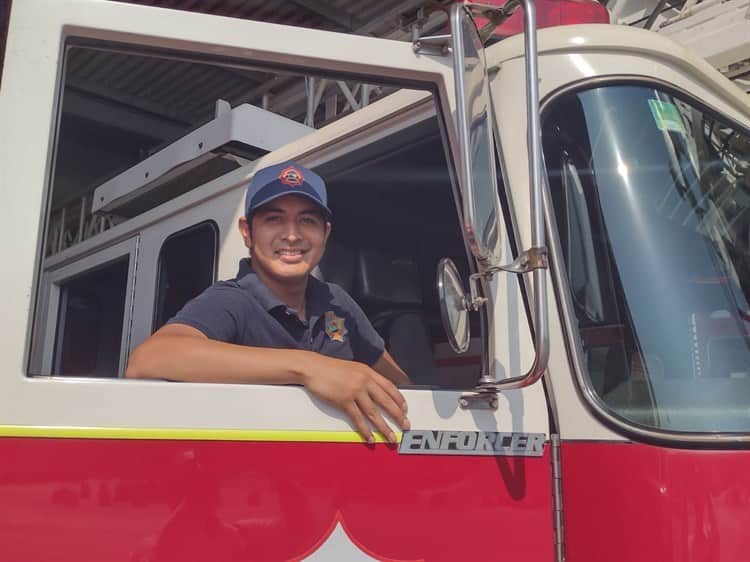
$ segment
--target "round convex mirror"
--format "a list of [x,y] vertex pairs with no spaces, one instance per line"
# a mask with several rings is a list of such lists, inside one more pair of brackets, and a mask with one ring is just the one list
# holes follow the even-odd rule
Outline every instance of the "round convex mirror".
[[456,353],[464,353],[468,349],[470,336],[468,312],[466,305],[466,297],[460,275],[453,261],[448,258],[443,258],[439,263],[437,273],[437,284],[443,325],[451,346]]

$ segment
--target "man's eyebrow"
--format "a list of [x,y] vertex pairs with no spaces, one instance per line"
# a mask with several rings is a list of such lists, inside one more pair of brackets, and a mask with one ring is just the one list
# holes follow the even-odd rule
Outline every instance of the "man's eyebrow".
[[[284,208],[276,206],[272,206],[270,203],[263,206],[257,210],[257,214],[275,213],[279,213],[286,214],[287,212]],[[319,209],[315,205],[311,205],[311,206],[302,210],[298,212],[298,214],[311,215],[320,215],[321,213]]]

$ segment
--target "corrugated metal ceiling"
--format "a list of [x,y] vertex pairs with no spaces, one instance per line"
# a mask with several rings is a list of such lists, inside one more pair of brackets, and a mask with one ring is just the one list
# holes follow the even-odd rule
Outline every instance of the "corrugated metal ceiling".
[[[290,78],[281,74],[148,57],[122,53],[102,47],[70,48],[66,74],[67,86],[70,90],[133,109],[150,113],[178,123],[197,124],[211,118],[215,101],[221,97],[234,105],[241,103],[264,104],[270,110],[297,120],[305,114],[305,96],[298,93],[304,86],[304,77]],[[109,0],[171,9],[186,10],[245,19],[402,39],[410,38],[409,24],[414,21],[420,8],[438,9],[451,1],[401,0],[326,0]]]
[[[65,83],[60,132],[62,151],[57,161],[54,207],[60,207],[88,192],[102,181],[213,118],[217,99],[227,100],[232,106],[249,103],[300,122],[308,117],[308,96],[310,85],[321,100],[313,115],[313,125],[318,127],[352,111],[351,99],[372,101],[389,93],[393,88],[364,87],[354,81],[321,83],[320,76],[313,83],[308,77],[263,69],[199,62],[137,51],[118,45],[73,40],[68,45],[65,72]],[[427,35],[446,25],[445,8],[451,0],[109,0],[173,10],[186,10],[222,16],[406,40],[411,40],[411,26],[418,23]],[[169,13],[154,10],[154,18]]]

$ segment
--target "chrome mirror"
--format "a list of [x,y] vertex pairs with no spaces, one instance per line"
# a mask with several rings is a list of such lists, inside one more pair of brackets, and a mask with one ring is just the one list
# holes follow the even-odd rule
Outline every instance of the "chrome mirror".
[[467,304],[468,300],[463,288],[463,284],[459,273],[453,261],[448,258],[444,258],[439,261],[437,272],[437,285],[443,326],[448,337],[450,345],[455,352],[460,354],[466,352],[469,346],[470,334]]
[[460,158],[460,183],[463,195],[464,217],[464,226],[471,251],[482,264],[488,266],[497,264],[499,259],[498,227],[499,209],[492,128],[490,118],[490,98],[483,45],[473,19],[465,6],[461,4],[453,4],[451,14],[451,38],[456,94],[457,118]]
[[[500,270],[532,275],[535,359],[526,374],[497,380],[488,355],[483,361],[479,383],[473,392],[462,395],[460,403],[465,408],[497,408],[496,394],[501,391],[525,387],[535,383],[545,372],[549,356],[549,330],[546,286],[547,254],[542,205],[543,190],[536,19],[534,0],[507,0],[502,6],[489,6],[478,4],[454,4],[451,13],[452,45],[453,50],[460,157],[460,176],[464,199],[464,221],[468,242],[480,265],[480,271],[470,276],[471,295],[464,305],[468,310],[477,310],[489,300],[478,291],[478,286]],[[495,254],[499,235],[496,231],[500,215],[497,202],[494,151],[492,132],[489,122],[489,89],[481,40],[491,35],[495,27],[508,19],[519,6],[524,10],[524,58],[526,74],[527,152],[529,163],[529,196],[531,243],[511,264],[500,264]],[[478,33],[471,15],[487,19],[487,24]]]

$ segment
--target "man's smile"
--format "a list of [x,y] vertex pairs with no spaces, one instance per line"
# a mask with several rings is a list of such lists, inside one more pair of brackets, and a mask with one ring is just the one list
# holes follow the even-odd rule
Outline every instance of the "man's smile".
[[283,248],[285,249],[280,249],[275,252],[282,262],[287,263],[298,263],[308,251],[300,248],[291,249],[287,248]]

